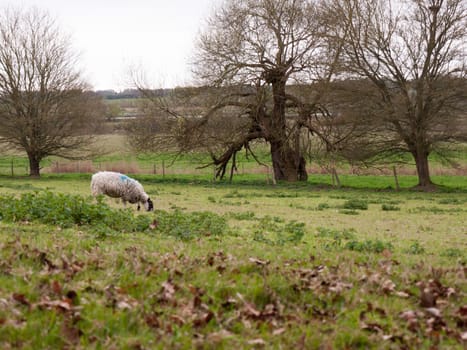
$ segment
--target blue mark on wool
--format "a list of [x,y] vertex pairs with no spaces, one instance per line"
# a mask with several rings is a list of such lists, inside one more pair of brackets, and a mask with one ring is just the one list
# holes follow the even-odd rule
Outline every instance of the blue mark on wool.
[[129,181],[130,179],[128,176],[124,175],[120,175],[120,178],[122,182]]

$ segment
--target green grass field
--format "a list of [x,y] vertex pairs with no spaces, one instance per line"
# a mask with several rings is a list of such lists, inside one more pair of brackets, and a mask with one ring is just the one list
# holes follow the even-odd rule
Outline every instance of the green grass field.
[[[144,154],[135,154],[131,149],[125,136],[120,134],[98,135],[95,141],[94,148],[98,154],[92,159],[77,161],[70,161],[55,157],[46,158],[41,163],[41,174],[88,173],[104,169],[119,171],[124,173],[139,174],[190,176],[213,176],[214,172],[213,167],[202,167],[211,161],[206,153],[177,154],[176,152],[164,152]],[[451,183],[450,176],[467,176],[467,144],[457,145],[457,150],[449,152],[449,156],[453,159],[456,166],[446,164],[445,159],[433,153],[430,157],[430,170],[435,182],[444,185],[445,180]],[[272,177],[271,172],[272,166],[268,146],[262,142],[252,146],[256,156],[264,165],[259,165],[253,157],[242,152],[238,152],[236,177],[246,178],[250,175],[261,175],[261,179],[265,180]],[[19,152],[0,152],[0,175],[11,176],[23,176],[28,175],[28,160],[26,155]],[[313,160],[308,160],[308,170],[310,177],[310,182],[315,183],[319,181],[329,184],[331,175]],[[377,179],[386,176],[387,182],[383,186],[395,186],[392,176],[392,163],[378,168],[358,169],[360,173],[370,175],[385,175],[381,177],[373,177]],[[402,182],[400,186],[405,187],[404,179],[412,179],[415,174],[415,167],[408,156],[403,164],[398,165],[397,170]],[[344,185],[348,183],[345,178],[347,174],[353,174],[348,165],[341,165],[338,170],[339,176],[343,178]],[[413,186],[413,180],[409,180],[408,185]],[[379,179],[375,185],[379,187]],[[363,186],[367,185],[366,179]]]
[[267,185],[264,176],[245,175],[236,177],[233,184],[211,181],[209,176],[196,175],[162,176],[135,174],[155,202],[155,213],[140,213],[108,197],[97,201],[89,196],[89,174],[51,174],[36,180],[23,177],[0,176],[0,348],[155,349],[256,349],[464,349],[466,344],[467,330],[466,268],[467,258],[467,183],[465,177],[441,177],[434,179],[444,185],[438,193],[423,193],[407,190],[415,181],[414,177],[400,177],[403,191],[397,192],[387,188],[393,186],[391,177],[343,176],[343,189],[331,189],[328,176],[315,176],[306,184]]

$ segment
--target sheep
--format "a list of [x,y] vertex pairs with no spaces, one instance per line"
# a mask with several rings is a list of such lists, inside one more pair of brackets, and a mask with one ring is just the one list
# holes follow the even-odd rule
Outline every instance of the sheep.
[[125,205],[127,201],[133,204],[138,203],[137,209],[140,210],[140,203],[142,203],[147,211],[155,210],[154,209],[153,203],[144,190],[142,185],[138,181],[118,172],[103,171],[92,174],[91,185],[91,192],[94,197],[103,194],[115,198],[121,198]]

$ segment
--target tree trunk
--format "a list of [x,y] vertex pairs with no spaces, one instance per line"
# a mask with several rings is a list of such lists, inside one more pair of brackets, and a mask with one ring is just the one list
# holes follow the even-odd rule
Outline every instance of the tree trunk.
[[273,107],[272,118],[268,124],[269,138],[271,150],[271,156],[273,165],[275,180],[278,181],[282,180],[291,182],[300,181],[306,181],[308,177],[306,169],[306,162],[304,158],[300,153],[299,142],[298,137],[295,148],[291,147],[288,142],[289,136],[286,132],[286,118],[285,113],[286,99],[285,86],[286,79],[280,78],[271,80],[273,93]]
[[271,156],[273,165],[275,180],[278,181],[282,180],[291,182],[300,181],[305,181],[309,178],[306,169],[306,160],[295,150],[281,144],[281,142],[271,142]]
[[431,180],[429,171],[428,152],[424,150],[420,150],[411,153],[415,160],[417,170],[418,180],[418,187],[425,188],[432,186],[433,184]]
[[32,177],[40,177],[40,159],[34,155],[32,154],[28,154],[29,162],[29,168],[30,168],[29,172],[29,176]]

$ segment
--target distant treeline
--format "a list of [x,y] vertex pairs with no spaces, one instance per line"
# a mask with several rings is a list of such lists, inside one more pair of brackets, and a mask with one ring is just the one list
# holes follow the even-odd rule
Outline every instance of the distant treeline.
[[[124,91],[118,92],[114,90],[100,90],[96,91],[96,94],[103,97],[105,99],[121,99],[138,98],[142,97],[142,93],[137,89],[125,89]],[[152,93],[156,96],[165,96],[169,94],[172,89],[157,89],[152,91]]]

